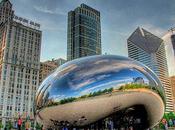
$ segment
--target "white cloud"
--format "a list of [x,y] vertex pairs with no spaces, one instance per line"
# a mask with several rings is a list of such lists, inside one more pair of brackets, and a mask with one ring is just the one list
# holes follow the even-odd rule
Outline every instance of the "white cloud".
[[64,23],[60,21],[58,22],[60,23],[56,23],[56,22],[49,19],[43,18],[41,18],[43,19],[39,21],[38,19],[37,22],[38,20],[41,25],[41,29],[44,31],[57,31],[58,33],[61,32],[62,33],[67,31],[65,27],[64,28]]
[[62,99],[66,97],[65,95],[53,95],[48,98],[56,100]]
[[160,27],[155,26],[152,24],[144,24],[140,27],[142,27],[155,35],[159,37],[162,37],[163,35],[167,30],[168,29],[164,29]]
[[66,13],[63,11],[62,11],[58,8],[54,10],[52,10],[48,9],[45,5],[45,7],[39,6],[34,6],[34,9],[37,11],[44,13],[52,14],[61,15],[67,15],[67,13]]

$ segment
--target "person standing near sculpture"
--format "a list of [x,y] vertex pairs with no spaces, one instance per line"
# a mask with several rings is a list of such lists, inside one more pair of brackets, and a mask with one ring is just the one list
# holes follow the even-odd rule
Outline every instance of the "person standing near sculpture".
[[22,120],[19,116],[18,123],[18,130],[21,130]]
[[30,130],[30,122],[27,120],[25,124],[25,128],[26,130]]
[[168,124],[166,119],[162,119],[162,123],[164,127],[164,130],[168,130]]

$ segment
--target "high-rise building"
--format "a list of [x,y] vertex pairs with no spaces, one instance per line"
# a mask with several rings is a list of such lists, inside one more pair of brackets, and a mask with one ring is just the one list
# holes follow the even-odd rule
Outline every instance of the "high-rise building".
[[39,79],[39,83],[41,83],[52,71],[58,67],[57,63],[53,60],[52,61],[48,61],[42,62],[41,61],[40,66]]
[[66,62],[67,61],[61,58],[57,58],[59,59],[54,59],[43,62],[40,63],[40,68],[39,79],[39,83],[41,83],[51,72],[52,74],[52,71],[56,69],[58,67]]
[[54,60],[58,66],[59,66],[65,63],[67,61],[65,59],[59,58]]
[[68,19],[67,46],[67,57],[68,61],[78,58],[86,56],[95,55],[100,55],[101,53],[101,27],[100,16],[100,12],[84,4],[81,4],[79,8],[78,6],[74,11],[70,11],[68,14]]
[[13,17],[14,11],[12,9],[12,5],[10,1],[8,0],[2,0],[0,3],[0,24],[3,22],[4,23],[11,20]]
[[175,76],[175,28],[173,28],[169,30],[162,38],[164,40],[166,52],[167,60],[169,75],[170,76]]
[[170,81],[172,89],[174,102],[175,105],[175,76],[171,76],[170,79]]
[[[0,120],[5,124],[7,120],[16,121],[20,115],[23,119],[27,117],[31,119],[33,118],[33,103],[36,90],[39,84],[39,75],[40,59],[41,41],[42,33],[40,30],[40,25],[32,21],[17,16],[11,16],[14,18],[3,24],[1,24],[0,29]],[[8,0],[2,0],[3,4],[0,4],[5,6],[8,5],[12,6]],[[2,7],[0,8],[6,8]],[[13,8],[8,8],[11,9]],[[13,11],[8,11],[11,12]]]
[[168,77],[168,72],[166,56],[165,51],[165,47],[162,39],[156,36],[142,28],[138,27],[127,40],[128,54],[129,57],[141,62],[146,65],[155,72],[161,81],[164,87],[165,92],[166,96],[166,111],[169,112],[174,110],[173,97],[172,93],[172,89],[170,85],[170,81]]

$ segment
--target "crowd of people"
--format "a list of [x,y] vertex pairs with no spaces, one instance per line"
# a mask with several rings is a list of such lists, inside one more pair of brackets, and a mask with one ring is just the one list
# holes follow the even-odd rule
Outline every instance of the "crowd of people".
[[16,122],[15,121],[13,125],[11,122],[12,121],[8,121],[4,127],[5,128],[1,127],[5,130],[10,130],[13,129],[22,130],[26,129],[24,130],[30,130],[31,126],[30,125],[30,121],[29,120],[25,120],[24,123],[20,117],[19,117],[17,121]]
[[172,118],[168,119],[168,120],[164,118],[163,117],[161,124],[163,125],[159,127],[163,127],[164,130],[168,130],[169,127],[175,127],[175,117],[174,119]]
[[[115,118],[110,118],[112,117],[106,118],[90,125],[84,127],[83,129],[85,130],[95,129],[99,129],[118,130],[137,130],[142,129],[143,125],[144,125],[141,119],[137,118],[135,118],[132,116],[125,116],[119,120],[115,120]],[[171,127],[175,127],[175,118],[171,118],[169,119],[163,118],[160,125],[159,124],[159,129],[162,129],[167,130]],[[17,129],[20,130],[30,130],[31,128],[30,121],[26,120],[25,119],[24,123],[20,117],[19,118],[17,121]],[[71,126],[64,124],[66,125],[61,126],[61,130],[67,130],[71,128],[69,127]],[[83,128],[74,128],[74,127],[70,129],[77,130],[81,129]],[[5,127],[4,130],[7,130],[7,127]],[[43,127],[41,127],[40,130],[43,130]],[[50,130],[54,129],[52,128],[50,128]]]
[[[89,125],[85,126],[82,127],[84,128],[78,127],[72,127],[68,124],[64,123],[64,125],[56,126],[54,127],[57,128],[59,127],[60,130],[69,130],[67,129],[76,130],[93,130],[97,129],[104,130],[136,130],[143,129],[143,128],[145,124],[143,124],[143,120],[142,120],[139,118],[135,118],[132,116],[128,117],[130,116],[125,116],[123,117],[119,120],[115,118],[110,117],[108,118],[102,119],[104,120],[99,120],[99,121]],[[48,129],[50,130],[53,128]]]

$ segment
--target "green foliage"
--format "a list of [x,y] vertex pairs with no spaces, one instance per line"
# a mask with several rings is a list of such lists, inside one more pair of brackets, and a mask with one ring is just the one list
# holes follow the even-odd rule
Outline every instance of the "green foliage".
[[168,115],[169,119],[174,119],[175,117],[175,113],[173,112],[169,112]]
[[168,113],[164,113],[164,114],[163,118],[167,120],[169,120]]
[[101,95],[107,93],[111,93],[113,90],[113,88],[109,88],[109,89],[100,90],[96,92],[91,93],[85,97],[92,97]]
[[[166,119],[167,123],[170,119],[175,119],[175,113],[174,112],[170,112],[168,113],[164,113],[163,119]],[[162,129],[164,128],[164,124],[163,126],[162,122],[159,123],[159,128]]]
[[0,124],[0,128],[3,128],[3,125],[1,121]]
[[163,91],[162,91],[158,88],[155,87],[151,87],[144,84],[137,84],[133,83],[131,84],[127,84],[120,87],[119,90],[124,90],[133,89],[142,88],[146,88],[150,89],[150,88],[162,97],[162,98],[165,103],[165,100],[164,96]]
[[6,128],[9,130],[13,128],[12,122],[10,121],[8,121],[6,125]]
[[79,98],[84,98],[88,97],[88,95],[84,95]]
[[164,125],[161,123],[160,122],[159,127],[160,129],[164,129]]
[[41,130],[42,128],[42,126],[38,123],[36,123],[36,127],[35,125],[36,130]]
[[48,107],[53,106],[55,106],[59,104],[55,102],[50,102],[49,104],[48,102]]
[[125,90],[130,89],[143,88],[149,88],[149,86],[141,84],[127,84],[125,85],[120,87],[119,90]]
[[167,121],[171,119],[175,119],[175,113],[174,112],[170,112],[168,113],[164,113],[164,114],[163,118],[167,120]]
[[[84,95],[77,98],[72,97],[63,99],[62,100],[61,99],[59,103],[62,104],[63,104],[75,101],[79,99],[84,99],[85,98],[97,96],[107,93],[111,93],[113,90],[113,88],[108,88],[110,89],[101,90],[91,93],[88,95]],[[54,104],[50,104],[50,106],[56,105]],[[56,104],[57,106],[57,103]]]
[[34,128],[34,122],[32,120],[31,125],[31,127]]
[[23,122],[21,128],[23,129],[21,130],[25,130],[25,122]]
[[65,99],[61,100],[60,99],[60,104],[65,104],[66,103],[73,102],[73,101],[77,99],[73,97],[72,97],[68,98]]

